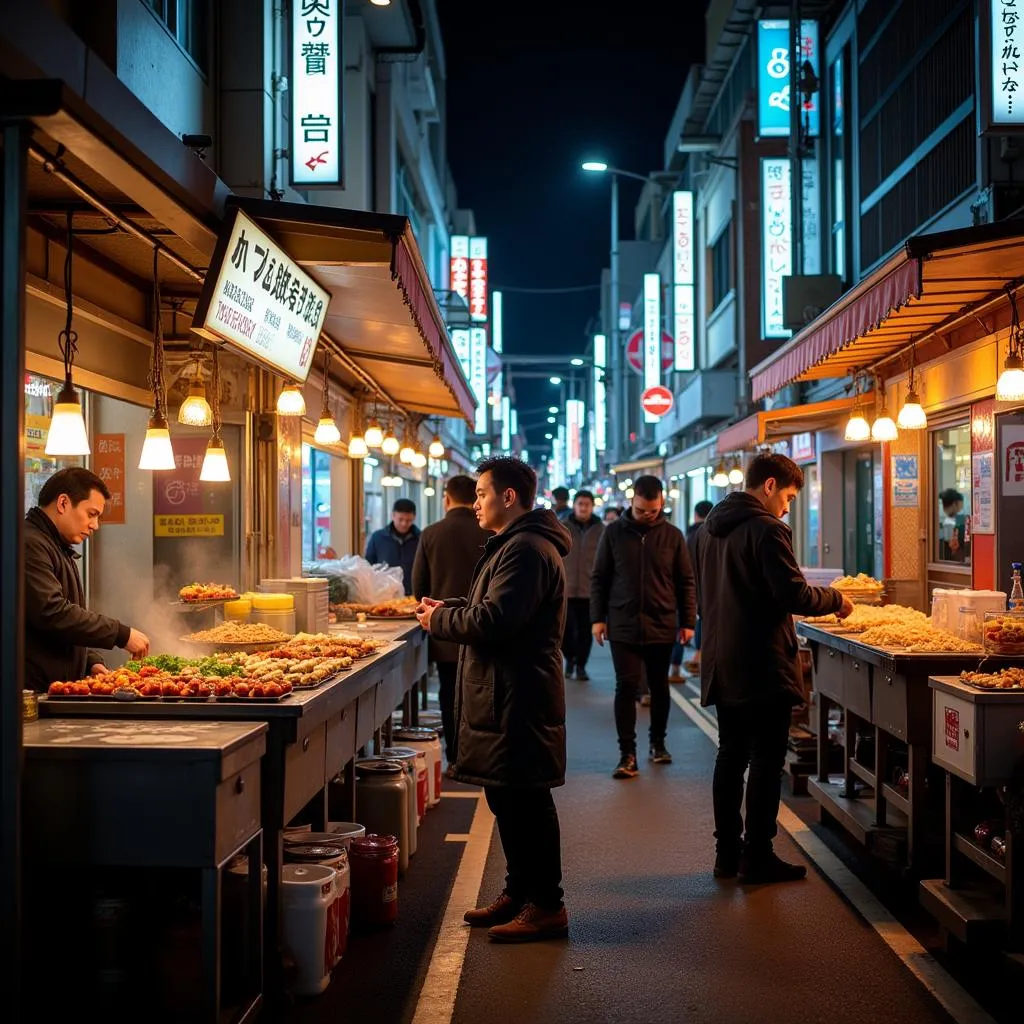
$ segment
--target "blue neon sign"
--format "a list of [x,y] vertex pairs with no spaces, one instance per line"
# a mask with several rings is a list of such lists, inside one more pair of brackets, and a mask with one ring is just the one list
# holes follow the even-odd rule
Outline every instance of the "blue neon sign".
[[[789,19],[776,20],[763,20],[758,23],[758,136],[763,137],[787,137],[790,133],[790,89],[791,75]],[[819,78],[818,23],[805,19],[801,22],[800,61],[808,61]],[[809,133],[813,138],[819,136],[819,99],[816,95],[804,98],[804,114],[809,124]]]

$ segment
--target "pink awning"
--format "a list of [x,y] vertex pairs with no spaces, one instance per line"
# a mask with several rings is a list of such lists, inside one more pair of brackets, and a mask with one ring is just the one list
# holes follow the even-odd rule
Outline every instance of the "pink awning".
[[759,421],[757,412],[719,432],[715,441],[715,452],[721,454],[746,450],[754,447],[758,442]]
[[760,411],[722,430],[715,439],[715,454],[720,455],[747,450],[801,433],[814,432],[835,426],[850,413],[856,401],[850,396],[820,402]]

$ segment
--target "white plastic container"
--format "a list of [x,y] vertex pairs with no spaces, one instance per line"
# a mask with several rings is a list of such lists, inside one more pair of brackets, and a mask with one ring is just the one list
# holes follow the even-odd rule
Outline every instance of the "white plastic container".
[[329,821],[327,827],[327,833],[332,836],[342,841],[347,852],[353,839],[363,837],[366,833],[365,827],[361,824],[353,822],[339,822]]
[[958,633],[959,613],[961,608],[970,608],[981,621],[987,611],[1000,613],[1006,611],[1006,595],[1000,591],[961,589],[946,589],[938,588],[933,591],[931,622],[933,628],[946,630],[954,634]]
[[404,727],[394,731],[392,739],[396,746],[406,746],[421,750],[426,754],[428,778],[427,808],[437,807],[440,799],[442,780],[442,747],[436,730],[428,727]]
[[282,870],[283,931],[285,943],[296,963],[297,973],[292,989],[297,995],[320,995],[328,986],[337,948],[337,938],[333,933],[332,905],[335,898],[335,870],[316,864],[284,864]]

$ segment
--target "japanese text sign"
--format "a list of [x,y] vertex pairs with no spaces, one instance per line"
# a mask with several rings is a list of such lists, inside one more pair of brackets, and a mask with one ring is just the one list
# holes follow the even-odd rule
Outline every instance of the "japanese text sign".
[[1024,128],[1024,0],[989,0],[988,41],[989,86],[991,90],[991,126]]
[[470,371],[468,379],[473,394],[477,403],[475,414],[474,432],[478,434],[487,433],[487,333],[484,327],[470,329]]
[[485,322],[488,318],[488,272],[487,241],[486,237],[472,237],[469,243],[469,303],[471,319],[475,322]]
[[767,338],[785,338],[791,335],[784,325],[783,289],[782,280],[793,273],[791,198],[791,175],[789,159],[784,158],[764,158],[762,165],[762,337]]
[[689,191],[675,191],[673,195],[673,264],[674,268],[673,293],[674,370],[686,372],[695,370],[694,328],[695,318],[693,235],[693,194]]
[[110,498],[106,503],[102,519],[103,524],[125,524],[125,435],[121,433],[114,434],[96,434],[94,440],[94,453],[92,457],[92,469],[106,485],[110,493]]
[[[790,92],[792,71],[790,56],[791,41],[789,19],[777,20],[763,20],[758,23],[757,45],[758,91],[758,136],[763,137],[787,137],[790,133]],[[800,43],[800,63],[809,62],[816,75],[819,69],[818,22],[806,20],[801,22]],[[803,98],[802,120],[806,118],[809,134],[816,137],[819,133],[819,110],[817,94]]]
[[292,184],[297,188],[324,187],[343,188],[344,170],[343,152],[344,136],[342,91],[343,75],[342,35],[342,0],[291,0],[291,77],[289,85],[291,100],[291,140],[289,151]]
[[330,296],[245,214],[236,209],[219,242],[197,306],[192,329],[207,339],[223,341],[276,372],[301,383],[309,375],[316,344],[326,318]]
[[[643,280],[643,298],[644,322],[643,333],[644,355],[644,388],[651,388],[660,384],[661,372],[661,287],[659,273],[645,273]],[[649,423],[658,421],[656,417],[645,411],[644,420]]]
[[458,235],[451,238],[451,245],[449,285],[451,291],[461,296],[468,304],[469,296],[470,270],[469,253],[469,236]]

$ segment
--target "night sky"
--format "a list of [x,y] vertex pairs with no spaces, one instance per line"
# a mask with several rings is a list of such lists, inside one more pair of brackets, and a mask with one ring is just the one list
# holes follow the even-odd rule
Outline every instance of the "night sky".
[[[491,287],[504,290],[504,346],[506,353],[583,352],[599,312],[599,279],[610,249],[610,195],[607,177],[580,171],[580,162],[590,157],[644,175],[663,168],[663,142],[691,63],[702,60],[705,0],[654,0],[605,8],[591,2],[494,4],[471,0],[440,0],[438,5],[446,50],[448,153],[461,207],[474,210],[478,233],[488,237]],[[544,442],[546,406],[557,401],[556,389],[545,381],[516,381],[519,422],[526,425],[532,458]],[[642,184],[620,179],[620,238],[634,238],[633,209]],[[512,290],[585,286],[590,289],[564,294],[524,294]]]

